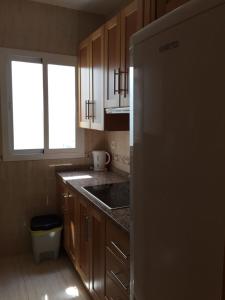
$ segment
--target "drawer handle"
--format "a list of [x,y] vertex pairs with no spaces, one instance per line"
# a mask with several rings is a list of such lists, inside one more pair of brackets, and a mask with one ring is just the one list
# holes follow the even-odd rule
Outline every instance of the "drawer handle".
[[124,254],[122,250],[112,241],[111,242],[112,245],[124,258],[125,259],[127,260],[128,258],[128,256]]
[[119,273],[115,273],[111,270],[110,272],[111,274],[119,283],[125,290],[128,290],[128,286],[123,283],[119,278],[117,275],[121,273],[117,272]]

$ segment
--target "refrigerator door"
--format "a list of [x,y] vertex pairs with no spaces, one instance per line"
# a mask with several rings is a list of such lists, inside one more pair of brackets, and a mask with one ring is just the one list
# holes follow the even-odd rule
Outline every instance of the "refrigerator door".
[[150,37],[133,46],[134,80],[134,148],[132,186],[132,213],[133,219],[132,230],[134,250],[133,256],[134,268],[133,297],[138,300],[220,300],[222,291],[225,226],[225,5],[221,5],[216,8],[206,11]]

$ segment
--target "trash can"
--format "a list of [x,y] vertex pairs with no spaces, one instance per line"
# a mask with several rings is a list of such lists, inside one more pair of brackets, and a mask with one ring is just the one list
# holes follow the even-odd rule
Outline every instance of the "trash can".
[[40,262],[42,256],[51,255],[54,259],[58,259],[60,245],[62,226],[62,221],[60,217],[56,215],[45,215],[41,216],[37,216],[32,218],[30,228],[32,240],[33,253],[36,264]]

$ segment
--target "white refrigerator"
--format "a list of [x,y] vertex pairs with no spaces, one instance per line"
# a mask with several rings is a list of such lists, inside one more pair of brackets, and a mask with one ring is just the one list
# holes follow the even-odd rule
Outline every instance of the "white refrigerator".
[[132,244],[131,299],[140,300],[222,300],[223,282],[225,227],[225,0],[193,0],[182,7],[154,22],[134,35],[131,40],[131,54],[133,81],[133,106],[134,122],[132,178],[131,196],[132,200],[132,219],[131,236]]

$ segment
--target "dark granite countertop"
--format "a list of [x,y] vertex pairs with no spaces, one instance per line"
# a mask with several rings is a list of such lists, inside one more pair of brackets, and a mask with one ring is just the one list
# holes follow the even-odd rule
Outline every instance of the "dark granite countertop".
[[130,226],[130,208],[114,209],[109,209],[94,197],[84,190],[82,187],[87,186],[91,186],[105,184],[116,183],[121,182],[128,181],[128,177],[122,176],[116,173],[112,172],[106,172],[84,171],[72,171],[68,172],[57,172],[58,176],[66,183],[71,187],[75,189],[84,196],[92,203],[96,206],[108,216],[112,219],[124,229],[129,232]]

